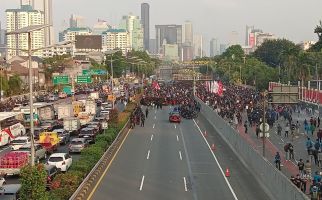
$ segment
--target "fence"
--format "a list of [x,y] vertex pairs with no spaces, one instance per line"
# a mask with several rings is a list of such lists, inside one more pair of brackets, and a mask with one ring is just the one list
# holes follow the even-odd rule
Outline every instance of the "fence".
[[196,100],[201,103],[201,112],[204,116],[214,128],[231,148],[246,166],[255,176],[258,180],[274,197],[274,199],[289,200],[305,200],[310,199],[302,192],[281,172],[274,167],[268,160],[263,157],[244,140],[235,129],[233,129],[230,125],[208,106],[199,99]]

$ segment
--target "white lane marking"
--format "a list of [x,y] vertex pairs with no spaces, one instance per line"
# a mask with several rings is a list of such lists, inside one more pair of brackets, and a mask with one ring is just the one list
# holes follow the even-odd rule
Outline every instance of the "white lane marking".
[[224,173],[224,172],[221,166],[220,165],[218,160],[213,151],[212,151],[210,146],[207,140],[203,134],[200,128],[194,119],[193,120],[197,127],[199,131],[207,145],[216,162],[216,163],[218,166],[224,179],[228,186],[231,192],[234,197],[235,200],[239,200],[238,199],[233,189]]
[[283,139],[281,137],[281,141],[284,143],[285,143]]
[[150,155],[150,150],[148,150],[147,157],[147,161],[149,159]]
[[176,128],[176,124],[174,124],[175,130]]
[[184,187],[185,191],[187,191],[187,186],[186,179],[187,178],[183,177]]
[[156,116],[153,118],[156,119]]
[[153,124],[153,130],[155,128],[155,124]]
[[152,141],[154,136],[152,134],[151,137],[151,141]]
[[179,139],[178,135],[176,135],[177,141],[179,141]]
[[180,160],[182,160],[182,155],[180,150],[179,153]]
[[140,186],[140,189],[138,190],[142,191],[144,182],[145,176],[143,175]]
[[156,111],[155,109],[155,113],[156,115]]

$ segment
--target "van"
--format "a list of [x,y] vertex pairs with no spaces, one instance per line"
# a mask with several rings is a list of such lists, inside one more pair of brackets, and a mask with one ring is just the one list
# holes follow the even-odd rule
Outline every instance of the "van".
[[7,184],[9,185],[4,185],[2,188],[0,195],[0,199],[3,200],[16,200],[20,199],[19,196],[19,192],[21,188],[21,184]]

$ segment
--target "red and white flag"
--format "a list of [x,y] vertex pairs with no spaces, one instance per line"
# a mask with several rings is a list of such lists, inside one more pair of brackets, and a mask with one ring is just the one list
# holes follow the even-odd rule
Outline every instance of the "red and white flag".
[[153,81],[152,85],[153,89],[158,90],[160,90],[160,87],[157,81]]

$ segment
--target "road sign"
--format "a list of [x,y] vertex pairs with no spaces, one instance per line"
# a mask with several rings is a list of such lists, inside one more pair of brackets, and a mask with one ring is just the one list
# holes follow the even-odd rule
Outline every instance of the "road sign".
[[107,73],[107,71],[102,69],[93,69],[89,70],[82,70],[82,74],[85,75],[106,75]]
[[82,76],[77,76],[77,81],[75,82],[80,83],[92,83],[92,79],[90,75],[80,75]]
[[53,79],[53,83],[54,85],[63,84],[69,84],[69,77],[66,75],[62,76],[54,76]]
[[63,88],[63,92],[67,94],[67,95],[71,95],[72,93],[72,87],[70,86],[66,86]]
[[[269,130],[269,124],[267,123],[265,123],[265,132],[268,132]],[[264,128],[263,127],[263,123],[261,123],[259,129],[260,127],[260,129],[262,132]]]

